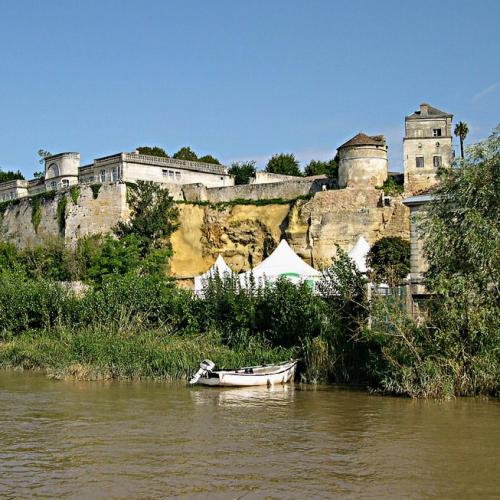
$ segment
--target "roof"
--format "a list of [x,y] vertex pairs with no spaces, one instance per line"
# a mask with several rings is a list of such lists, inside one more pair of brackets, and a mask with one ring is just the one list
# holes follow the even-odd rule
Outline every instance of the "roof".
[[232,271],[226,263],[224,259],[221,255],[218,255],[217,259],[210,269],[203,274],[194,278],[194,285],[195,291],[201,291],[206,281],[213,277],[218,276],[221,278],[232,274]]
[[382,135],[369,136],[361,132],[340,146],[338,149],[343,148],[351,147],[368,145],[379,146],[385,146],[386,144],[384,136]]
[[[436,117],[452,117],[453,115],[432,106],[426,103],[422,103],[420,106],[420,110],[416,111],[410,115],[405,118],[413,118]],[[422,114],[422,108],[427,108],[427,114]]]
[[424,204],[431,202],[434,198],[434,195],[427,193],[428,194],[424,194],[412,196],[406,198],[402,201],[404,205],[409,206],[416,206]]
[[361,235],[353,247],[348,254],[348,255],[356,266],[359,272],[366,273],[368,269],[366,262],[366,257],[370,250],[370,246],[366,239]]
[[284,276],[304,280],[308,278],[319,278],[322,274],[302,260],[293,250],[285,240],[281,240],[278,246],[269,256],[254,268],[246,273],[242,273],[241,277],[244,278],[252,273],[255,278],[276,279],[280,276]]

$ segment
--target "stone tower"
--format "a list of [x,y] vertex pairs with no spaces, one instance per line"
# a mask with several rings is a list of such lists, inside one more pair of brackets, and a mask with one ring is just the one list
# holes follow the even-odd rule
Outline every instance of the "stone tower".
[[53,190],[63,188],[78,183],[78,173],[80,165],[80,153],[68,152],[66,153],[62,153],[45,158],[45,185],[47,190]]
[[388,172],[387,147],[384,136],[380,135],[374,136],[369,136],[363,133],[359,133],[351,139],[338,148],[339,158],[339,188],[351,187],[362,188],[381,186],[387,178]]
[[439,168],[443,166],[449,166],[453,160],[452,137],[452,115],[424,103],[420,105],[420,109],[412,114],[405,117],[405,136],[403,140],[404,175],[405,191],[412,193],[424,191],[433,186],[437,181],[437,173]]

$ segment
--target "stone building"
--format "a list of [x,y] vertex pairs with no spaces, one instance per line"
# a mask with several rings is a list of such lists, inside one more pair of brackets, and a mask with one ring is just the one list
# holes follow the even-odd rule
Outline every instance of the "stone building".
[[423,103],[419,110],[410,115],[405,117],[405,136],[403,140],[404,170],[405,191],[409,193],[417,193],[433,186],[437,181],[437,174],[440,167],[449,166],[453,160],[452,137],[452,121],[453,115]]
[[180,189],[183,185],[199,183],[207,187],[225,187],[234,185],[234,179],[228,172],[228,168],[221,165],[144,155],[136,153],[122,153],[95,159],[92,164],[80,166],[80,154],[73,152],[65,152],[45,158],[45,171],[43,179],[36,179],[29,181],[21,180],[11,181],[0,184],[0,202],[34,195],[44,191],[62,190],[76,184],[100,184],[118,182],[135,182],[140,180],[157,182],[166,186],[174,197],[180,197]]
[[374,136],[369,136],[363,133],[359,133],[338,148],[339,158],[339,187],[342,188],[350,187],[363,188],[382,186],[388,175],[388,170],[387,147],[384,136],[380,135]]

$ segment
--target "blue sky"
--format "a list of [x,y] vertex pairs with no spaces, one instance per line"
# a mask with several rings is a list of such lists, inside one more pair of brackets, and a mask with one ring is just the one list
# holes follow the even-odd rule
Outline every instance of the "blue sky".
[[184,145],[190,145],[199,155],[210,153],[225,162],[254,158],[261,167],[273,153],[294,152],[304,166],[311,158],[326,159],[334,154],[336,147],[359,131],[386,134],[390,149],[390,170],[401,170],[404,117],[425,101],[454,114],[454,121],[464,120],[470,125],[470,142],[484,138],[500,120],[500,37],[498,28],[500,1],[436,1],[232,0],[193,1],[55,0],[40,1],[0,0],[0,110],[0,166],[4,169],[18,168],[28,176],[39,167],[36,152],[40,147],[53,152],[80,151],[83,164],[97,157],[146,145],[161,145],[171,154]]

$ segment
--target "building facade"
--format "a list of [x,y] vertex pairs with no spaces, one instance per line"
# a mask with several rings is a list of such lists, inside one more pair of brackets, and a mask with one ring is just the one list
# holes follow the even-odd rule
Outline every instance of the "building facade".
[[160,157],[139,154],[135,152],[131,153],[122,153],[95,159],[92,164],[80,166],[80,153],[66,152],[45,158],[45,172],[43,178],[29,181],[23,180],[10,181],[0,184],[0,202],[7,201],[34,195],[46,191],[51,191],[65,189],[77,184],[98,184],[120,182],[150,181],[165,185],[175,197],[181,186],[196,183],[200,183],[207,187],[225,187],[234,185],[234,179],[228,172],[228,168],[222,165]]
[[404,175],[405,191],[409,193],[417,193],[432,187],[437,181],[437,175],[440,168],[450,166],[454,157],[452,145],[452,121],[453,115],[433,107],[425,103],[420,105],[420,109],[412,114],[405,117],[405,135],[403,142]]

